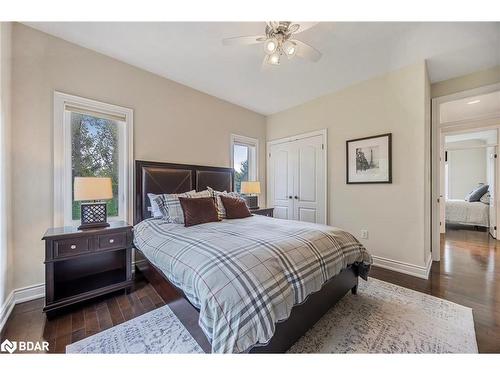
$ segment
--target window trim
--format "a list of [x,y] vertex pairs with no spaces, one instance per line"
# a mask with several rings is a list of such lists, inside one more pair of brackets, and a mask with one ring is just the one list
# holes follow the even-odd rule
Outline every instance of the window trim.
[[234,134],[230,134],[230,165],[234,170],[234,146],[239,145],[255,147],[255,175],[253,180],[251,177],[249,174],[249,181],[260,181],[259,174],[259,139],[250,137]]
[[124,204],[124,214],[118,218],[132,223],[133,214],[133,110],[129,108],[123,107],[60,92],[54,90],[53,105],[54,122],[53,147],[53,171],[54,175],[53,188],[53,226],[57,227],[70,225],[74,225],[74,221],[65,217],[65,213],[68,209],[67,195],[71,196],[71,183],[68,190],[68,181],[71,181],[71,166],[68,167],[67,160],[71,160],[71,143],[66,140],[71,136],[71,132],[65,124],[65,110],[66,106],[72,106],[81,108],[96,112],[124,118],[125,127],[123,135],[126,137],[119,137],[120,141],[125,143],[119,145],[125,148],[126,159],[124,162],[124,169],[121,174],[122,178],[120,186],[123,186]]

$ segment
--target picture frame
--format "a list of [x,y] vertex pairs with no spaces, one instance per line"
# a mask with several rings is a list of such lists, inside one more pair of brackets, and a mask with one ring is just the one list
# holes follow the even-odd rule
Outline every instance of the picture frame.
[[346,184],[367,184],[392,183],[392,133],[388,133],[379,135],[349,140],[346,141]]

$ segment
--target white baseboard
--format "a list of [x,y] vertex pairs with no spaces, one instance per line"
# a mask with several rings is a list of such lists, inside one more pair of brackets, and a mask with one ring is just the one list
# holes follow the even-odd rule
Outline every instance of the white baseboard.
[[35,299],[40,298],[45,296],[45,285],[44,283],[16,289],[10,293],[5,302],[0,309],[0,331],[2,330],[15,305],[19,303],[30,301]]
[[410,264],[408,263],[377,256],[372,254],[373,261],[373,265],[383,268],[417,277],[424,279],[428,279],[432,263],[432,259],[430,256],[426,266],[421,266]]
[[14,294],[12,291],[7,297],[7,298],[3,304],[0,308],[0,332],[1,332],[15,305],[14,300]]
[[14,290],[14,296],[15,304],[30,301],[34,299],[40,298],[45,296],[45,283],[40,283],[42,284],[38,284],[26,287],[21,288]]

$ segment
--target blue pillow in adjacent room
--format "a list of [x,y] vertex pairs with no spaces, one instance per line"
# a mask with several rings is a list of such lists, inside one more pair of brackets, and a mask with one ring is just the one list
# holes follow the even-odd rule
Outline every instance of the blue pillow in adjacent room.
[[467,201],[472,202],[476,202],[480,201],[481,197],[488,191],[489,185],[483,184],[485,185],[481,185],[474,190],[470,193],[468,195],[465,199]]

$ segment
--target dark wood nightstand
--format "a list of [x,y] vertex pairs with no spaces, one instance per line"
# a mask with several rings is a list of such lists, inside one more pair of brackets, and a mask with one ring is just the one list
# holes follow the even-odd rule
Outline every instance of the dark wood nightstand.
[[260,208],[258,209],[250,209],[250,211],[252,214],[265,216],[269,217],[273,217],[273,214],[274,208]]
[[108,293],[132,287],[132,226],[125,222],[111,222],[109,227],[83,230],[79,230],[75,227],[50,228],[43,237],[45,241],[46,303],[43,310],[49,318],[59,309]]

